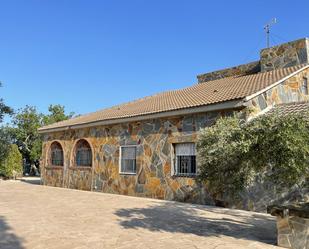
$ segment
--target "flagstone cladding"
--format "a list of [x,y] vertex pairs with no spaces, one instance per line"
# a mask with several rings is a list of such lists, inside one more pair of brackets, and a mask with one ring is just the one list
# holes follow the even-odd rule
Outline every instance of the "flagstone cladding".
[[[197,139],[197,131],[201,128],[212,125],[219,116],[231,114],[231,111],[222,111],[195,115],[175,117],[107,126],[103,126],[51,133],[44,136],[43,155],[45,155],[42,161],[42,175],[43,183],[47,185],[102,192],[163,199],[184,201],[198,203],[209,204],[213,203],[207,191],[207,189],[197,184],[194,178],[180,177],[176,177],[171,174],[173,144],[181,142],[195,142]],[[136,145],[137,151],[137,171],[136,175],[127,175],[119,173],[119,148],[124,145]],[[93,152],[93,167],[77,167],[73,165],[74,149],[74,144],[80,139],[86,139],[91,144]],[[60,140],[64,150],[64,164],[63,168],[46,165],[48,161],[47,157],[51,143],[56,140]]]
[[[230,115],[235,111],[243,110],[237,109],[178,116],[125,123],[59,131],[43,133],[43,151],[41,165],[42,180],[45,185],[118,194],[180,201],[204,204],[215,204],[205,185],[199,185],[194,178],[184,177],[177,177],[172,175],[173,159],[173,144],[183,142],[197,142],[198,133],[200,129],[212,125],[220,116]],[[309,69],[305,69],[296,75],[248,100],[245,104],[250,111],[251,118],[278,104],[309,100],[307,96],[301,91],[302,78],[309,76]],[[296,200],[295,196],[309,201],[308,191],[292,194],[290,190],[279,191],[269,183],[265,183],[257,181],[242,194],[242,201],[237,201],[227,198],[226,206],[259,211],[265,210],[266,206],[277,200],[285,201]],[[119,148],[124,145],[137,145],[137,175],[125,175],[119,173]],[[92,167],[75,167],[74,162],[74,145],[80,139],[86,139],[92,147]],[[53,141],[57,141],[62,145],[64,152],[64,167],[50,167],[48,158],[50,146]]]

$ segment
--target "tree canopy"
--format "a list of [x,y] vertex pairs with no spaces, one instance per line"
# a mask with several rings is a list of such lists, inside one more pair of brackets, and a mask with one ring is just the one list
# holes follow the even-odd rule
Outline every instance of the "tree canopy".
[[12,143],[9,147],[8,155],[4,161],[0,163],[0,175],[10,178],[22,175],[23,170],[22,161],[22,154],[20,153],[18,148],[17,145],[13,144]]
[[[0,100],[0,123],[2,123],[4,116],[4,115],[8,114],[12,114],[13,113],[13,109],[8,106],[5,104],[3,99],[1,97]],[[2,87],[2,83],[0,81],[0,88]]]
[[[10,141],[10,137],[5,128],[1,126],[0,127],[0,163],[7,157],[9,150]],[[11,115],[13,112],[12,108],[11,108],[5,104],[3,99],[1,97],[0,99],[0,126],[3,121],[4,116],[7,114]],[[0,83],[0,89],[2,86],[1,81]]]
[[309,113],[303,113],[301,114],[277,115],[277,114],[261,116],[249,122],[245,122],[237,116],[231,117],[227,117],[219,119],[214,126],[203,129],[199,137],[198,146],[198,154],[200,170],[199,180],[207,183],[212,192],[220,196],[224,193],[236,197],[245,188],[251,184],[256,176],[264,178],[271,181],[279,187],[290,187],[296,184],[301,185],[309,182]]
[[67,114],[66,115],[64,106],[58,105],[50,105],[48,110],[50,111],[46,115],[39,113],[35,107],[31,106],[27,106],[24,108],[20,109],[13,115],[12,122],[13,126],[8,128],[14,143],[17,144],[23,156],[28,163],[33,163],[39,159],[41,155],[42,143],[40,134],[38,132],[38,128],[44,125],[50,124],[71,118],[75,114],[71,113]]

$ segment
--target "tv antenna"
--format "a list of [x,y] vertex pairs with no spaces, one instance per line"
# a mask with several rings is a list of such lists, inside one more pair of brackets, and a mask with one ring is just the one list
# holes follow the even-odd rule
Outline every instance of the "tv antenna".
[[267,48],[271,47],[270,46],[270,30],[271,26],[277,23],[277,19],[275,18],[272,19],[272,20],[267,23],[264,27],[264,29],[266,33],[266,38]]

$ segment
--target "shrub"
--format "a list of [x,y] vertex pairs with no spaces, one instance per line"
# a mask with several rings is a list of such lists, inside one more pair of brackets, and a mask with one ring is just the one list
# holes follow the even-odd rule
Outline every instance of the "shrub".
[[252,183],[256,176],[267,179],[275,184],[279,187],[290,187],[296,184],[300,186],[309,182],[309,117],[308,113],[298,114],[280,115],[274,114],[261,116],[249,122],[245,122],[237,116],[229,117],[225,117],[218,120],[214,126],[203,129],[200,134],[197,147],[200,170],[199,180],[206,183],[213,194],[218,197],[226,194],[237,198],[239,193]]
[[0,168],[0,175],[1,175],[8,178],[14,178],[17,176],[22,175],[23,170],[22,163],[22,156],[18,149],[17,145],[13,144],[10,147],[8,154],[5,160],[1,163]]

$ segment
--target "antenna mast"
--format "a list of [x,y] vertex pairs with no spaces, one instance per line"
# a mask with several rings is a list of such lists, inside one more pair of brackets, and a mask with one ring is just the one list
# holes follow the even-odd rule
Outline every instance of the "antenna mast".
[[274,18],[264,26],[264,29],[266,33],[266,38],[267,48],[271,47],[270,46],[270,30],[271,26],[277,23],[277,19],[275,18]]

